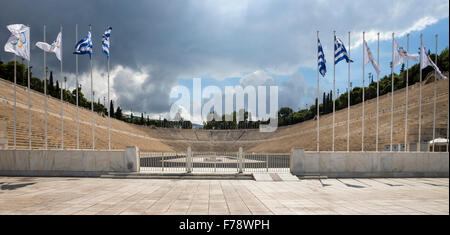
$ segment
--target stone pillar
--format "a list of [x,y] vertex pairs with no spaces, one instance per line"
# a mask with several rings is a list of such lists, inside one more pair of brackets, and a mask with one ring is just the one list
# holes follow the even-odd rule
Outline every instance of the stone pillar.
[[4,149],[8,149],[8,140],[7,125],[7,121],[3,120],[0,120],[0,150]]
[[140,170],[140,161],[139,150],[137,146],[127,146],[125,149],[125,155],[126,167],[129,172],[139,172]]
[[187,173],[191,173],[192,171],[192,153],[191,146],[188,146],[186,160],[186,171]]
[[304,174],[304,162],[305,154],[303,149],[295,148],[294,147],[291,151],[290,160],[290,172],[294,175],[301,175],[303,172]]
[[239,147],[239,154],[238,159],[239,169],[239,173],[243,173],[243,148],[241,147]]

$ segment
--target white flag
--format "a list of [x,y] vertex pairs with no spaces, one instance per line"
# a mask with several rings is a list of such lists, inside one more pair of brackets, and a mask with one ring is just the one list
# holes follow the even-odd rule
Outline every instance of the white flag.
[[364,48],[364,64],[366,64],[370,61],[375,70],[376,70],[377,74],[380,74],[380,69],[376,62],[370,49],[365,41],[364,42],[363,46]]
[[4,47],[5,52],[10,52],[15,54],[27,60],[30,60],[30,27],[26,26],[22,24],[13,24],[7,26],[8,30],[12,33]]
[[57,58],[61,61],[61,48],[62,38],[61,31],[58,35],[56,40],[50,45],[48,43],[44,42],[37,42],[36,45],[39,48],[47,52],[54,53],[55,53]]
[[423,69],[427,67],[428,66],[432,66],[439,75],[440,76],[444,79],[447,79],[447,77],[443,75],[439,69],[433,62],[429,56],[426,52],[426,51],[423,44],[422,43],[420,50],[421,61],[420,62],[420,69]]
[[394,67],[406,62],[408,59],[412,59],[417,62],[418,60],[418,55],[416,54],[410,54],[400,45],[398,43],[395,39],[394,42]]
[[428,57],[423,44],[421,44],[420,51],[420,69],[423,69],[427,67],[427,66],[431,66],[431,64],[429,60],[428,61]]

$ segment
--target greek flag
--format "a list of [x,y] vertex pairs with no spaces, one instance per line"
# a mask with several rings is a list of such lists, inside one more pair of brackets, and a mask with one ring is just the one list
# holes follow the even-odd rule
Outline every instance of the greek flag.
[[318,67],[320,74],[324,77],[325,77],[326,71],[326,61],[324,55],[323,49],[319,39],[318,40]]
[[91,37],[91,32],[88,32],[88,35],[77,43],[75,47],[75,52],[72,53],[75,54],[89,54],[89,55],[91,59],[92,53],[92,49],[93,47]]
[[103,33],[102,40],[102,47],[103,53],[104,53],[109,57],[110,38],[110,34],[111,34],[112,27],[108,27],[104,34]]
[[349,59],[347,52],[343,43],[340,39],[335,37],[335,46],[334,44],[335,52],[335,64],[336,64],[342,60],[344,59],[348,62],[346,63],[353,62],[353,61]]

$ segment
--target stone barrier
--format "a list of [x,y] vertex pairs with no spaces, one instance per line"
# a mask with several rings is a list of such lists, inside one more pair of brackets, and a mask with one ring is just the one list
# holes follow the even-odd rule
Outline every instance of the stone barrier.
[[7,121],[5,120],[0,119],[0,150],[8,149],[8,138],[7,125]]
[[105,151],[101,150],[0,150],[0,175],[31,176],[98,176],[102,174],[113,172],[139,172],[139,149],[136,147],[128,147],[124,150]]
[[449,157],[448,153],[436,152],[435,153],[429,152],[306,152],[301,149],[293,148],[291,154],[291,173],[298,176],[325,176],[333,178],[364,177],[449,177]]

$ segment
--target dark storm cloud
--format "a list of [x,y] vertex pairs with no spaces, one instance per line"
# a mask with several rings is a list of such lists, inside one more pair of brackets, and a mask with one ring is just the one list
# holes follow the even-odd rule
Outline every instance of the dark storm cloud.
[[[394,4],[388,0],[375,2],[347,1],[337,4],[333,1],[318,1],[314,3],[307,1],[273,1],[263,0],[251,1],[241,0],[237,1],[223,0],[212,1],[190,0],[151,1],[137,0],[128,1],[86,0],[68,1],[46,0],[33,1],[27,0],[2,1],[0,11],[0,42],[3,47],[9,35],[5,25],[16,23],[31,24],[32,44],[42,40],[42,25],[47,24],[47,42],[54,40],[59,30],[59,24],[63,25],[64,72],[75,73],[75,58],[72,54],[75,41],[75,24],[79,25],[78,38],[85,37],[89,23],[93,25],[94,54],[93,59],[96,85],[102,81],[106,68],[106,58],[101,52],[101,36],[108,24],[113,27],[111,42],[111,65],[113,85],[113,93],[118,103],[126,109],[151,113],[165,112],[169,110],[169,91],[180,78],[199,77],[207,75],[219,79],[250,73],[259,70],[266,70],[272,73],[292,75],[300,66],[312,66],[314,51],[314,34],[317,29],[330,31],[334,29],[343,32],[370,28],[380,30],[407,29],[415,22],[405,23],[413,15],[420,18],[429,15],[439,18],[448,17],[448,2],[438,0],[420,7],[420,0],[409,4],[399,1]],[[42,51],[32,45],[32,55],[33,74],[42,78]],[[89,76],[89,60],[87,56],[80,56],[80,70],[84,90]],[[53,55],[48,55],[48,65],[52,71],[59,71],[59,66]],[[13,56],[1,50],[0,57],[3,61],[11,60]],[[105,86],[101,84],[95,88],[100,96],[105,95]],[[364,9],[380,9],[376,15],[368,14]],[[330,39],[332,35],[323,35]]]
[[[93,34],[94,50],[93,63],[95,68],[104,69],[105,57],[101,52],[101,35],[108,24],[113,27],[111,42],[111,67],[121,65],[138,71],[148,66],[152,68],[143,82],[137,87],[130,83],[130,73],[119,73],[114,80],[113,89],[120,104],[138,111],[163,112],[169,109],[169,91],[180,76],[201,76],[208,73],[221,80],[232,74],[237,75],[248,68],[251,70],[271,66],[274,59],[288,59],[286,48],[279,48],[275,51],[276,45],[285,39],[281,37],[275,32],[258,24],[259,12],[247,12],[247,5],[243,4],[238,8],[231,6],[223,8],[215,6],[213,1],[202,5],[200,1],[55,1],[48,0],[40,1],[28,1],[19,0],[2,3],[0,18],[3,30],[0,30],[0,38],[5,41],[9,34],[3,27],[9,24],[16,23],[30,24],[32,41],[32,71],[35,76],[42,77],[42,52],[34,46],[35,42],[43,40],[42,25],[47,24],[46,38],[48,43],[54,40],[59,29],[59,23],[63,25],[64,72],[75,73],[75,58],[72,54],[75,41],[75,24],[78,24],[78,40],[86,35],[89,23],[93,25]],[[89,62],[86,56],[79,56],[79,71],[84,74],[83,78],[88,78]],[[51,54],[47,62],[50,70],[58,71],[58,64]],[[9,54],[2,52],[0,57],[7,61],[13,57]],[[246,21],[257,23],[252,27],[244,27],[244,16]],[[257,32],[267,33],[262,37]],[[125,95],[132,92],[133,96]]]

